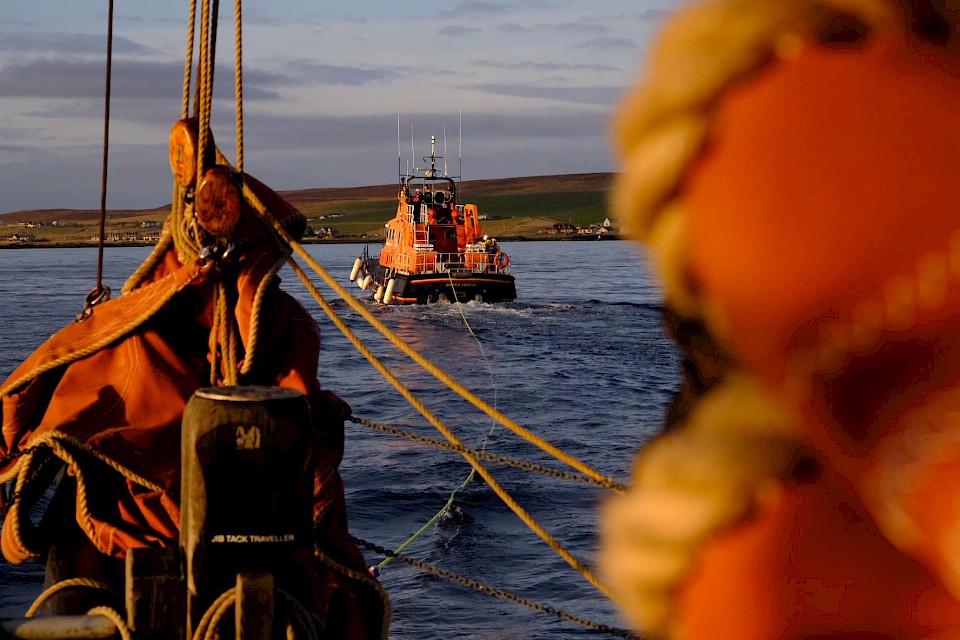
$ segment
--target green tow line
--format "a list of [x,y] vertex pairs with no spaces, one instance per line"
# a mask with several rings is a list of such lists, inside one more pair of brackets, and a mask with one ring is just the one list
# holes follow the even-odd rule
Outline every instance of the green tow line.
[[[401,553],[442,516],[450,507],[453,503],[457,493],[468,485],[474,479],[476,468],[471,468],[470,472],[464,481],[450,493],[448,500],[442,508],[427,522],[393,552],[397,554]],[[452,277],[448,272],[454,296],[454,300],[470,334],[474,337],[489,368],[489,362],[483,349],[482,343],[473,331],[464,313],[460,302],[453,287]],[[383,569],[395,559],[394,555],[389,555],[378,564],[370,566],[368,570],[374,577],[378,577]],[[495,422],[484,438],[480,451],[485,451],[486,443],[496,428]],[[496,387],[494,383],[494,391],[496,394]]]

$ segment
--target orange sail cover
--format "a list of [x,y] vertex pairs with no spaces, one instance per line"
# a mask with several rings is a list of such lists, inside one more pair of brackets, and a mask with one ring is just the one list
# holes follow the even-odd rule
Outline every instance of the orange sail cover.
[[[267,227],[246,205],[232,237],[236,246],[228,258],[215,265],[198,260],[182,263],[172,241],[137,287],[118,298],[99,304],[85,321],[68,325],[45,343],[8,377],[1,389],[3,418],[0,475],[18,485],[2,531],[2,552],[14,564],[43,552],[31,546],[28,495],[43,458],[52,454],[66,461],[68,472],[78,478],[77,522],[101,553],[121,560],[129,548],[178,545],[180,467],[180,426],[183,409],[195,390],[223,377],[223,371],[212,372],[210,338],[217,295],[225,298],[241,341],[239,369],[252,358],[255,365],[238,378],[241,384],[282,386],[298,390],[307,396],[319,448],[314,484],[314,521],[328,547],[322,551],[355,571],[364,572],[364,559],[347,534],[343,489],[338,469],[343,453],[343,423],[351,408],[333,393],[321,389],[316,377],[320,344],[319,328],[308,312],[278,286],[276,274],[285,256]],[[298,239],[306,227],[305,218],[275,193],[248,175],[244,179],[278,222]],[[345,586],[328,574],[329,587]],[[353,625],[363,625],[358,615]]]

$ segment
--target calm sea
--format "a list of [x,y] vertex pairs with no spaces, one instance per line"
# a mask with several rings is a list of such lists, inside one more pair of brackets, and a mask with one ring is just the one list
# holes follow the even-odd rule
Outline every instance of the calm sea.
[[[458,380],[519,423],[602,472],[626,483],[635,450],[657,430],[666,404],[678,386],[678,357],[659,322],[659,291],[637,246],[625,241],[505,243],[517,281],[517,302],[499,305],[468,304],[378,308],[367,293],[349,285],[385,323]],[[624,625],[614,607],[511,513],[484,483],[474,482],[458,493],[454,508],[405,551],[414,558],[611,627]],[[469,474],[469,465],[457,455],[381,434],[348,422],[343,469],[352,535],[388,548],[396,548],[443,506],[449,495]],[[556,639],[595,637],[601,634],[441,580],[396,561],[380,577],[394,604],[391,638]],[[0,332],[0,378],[4,378],[46,337],[73,319],[96,280],[96,249],[0,250]],[[329,321],[289,269],[281,273],[284,287],[314,311],[324,333],[319,376],[322,385],[339,393],[353,408],[355,416],[443,439],[390,387]],[[493,474],[518,502],[573,554],[590,565],[597,547],[596,520],[605,490],[490,464]],[[333,305],[384,361],[470,447],[486,443],[487,451],[549,465],[549,457],[501,427],[493,430],[491,420],[447,390],[369,328],[342,300]],[[41,589],[42,573],[37,565],[13,566],[0,562],[0,617],[20,617]],[[105,282],[117,293],[126,277],[150,252],[144,248],[106,249]],[[344,284],[362,245],[311,245],[310,253]],[[365,551],[370,564],[382,559]]]

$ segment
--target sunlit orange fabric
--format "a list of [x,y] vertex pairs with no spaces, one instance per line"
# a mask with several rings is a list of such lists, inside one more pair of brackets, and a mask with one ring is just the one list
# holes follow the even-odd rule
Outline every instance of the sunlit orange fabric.
[[924,566],[900,553],[878,531],[852,491],[831,470],[824,470],[819,478],[770,490],[754,520],[717,536],[706,548],[679,599],[681,612],[677,637],[682,640],[724,640],[814,638],[895,638],[905,640],[925,637],[937,630],[960,629],[960,607]]
[[[714,544],[707,567],[770,556],[774,548],[802,549],[793,520],[831,540],[805,558],[823,557],[818,565],[796,558],[796,570],[811,581],[854,575],[865,597],[893,606],[922,592],[915,615],[940,612],[926,624],[909,615],[900,620],[912,634],[932,622],[956,623],[957,602],[944,591],[944,585],[960,586],[954,542],[960,521],[960,447],[910,436],[910,425],[929,423],[956,431],[959,412],[934,406],[930,401],[960,383],[960,264],[949,252],[958,248],[960,181],[955,178],[960,152],[960,62],[941,50],[884,36],[858,50],[830,50],[810,44],[795,59],[779,60],[729,92],[720,105],[714,138],[698,163],[689,171],[682,196],[689,210],[689,261],[691,277],[715,315],[719,332],[737,358],[795,404],[809,439],[837,474],[835,483],[803,489],[775,514]],[[883,311],[884,328],[868,341],[831,341],[831,330],[866,317],[869,306]],[[811,586],[801,597],[778,591],[776,608],[767,610],[775,627],[806,618],[798,606],[821,592]],[[857,599],[845,596],[839,605],[836,631],[860,629]],[[768,587],[786,564],[775,558],[743,583]],[[857,534],[839,518],[841,505],[880,525]],[[706,571],[689,586],[697,594],[719,576]],[[915,533],[883,525],[895,517],[907,516]],[[909,464],[891,457],[892,443],[909,452]],[[880,477],[898,490],[891,500],[877,482]],[[931,281],[941,281],[928,298],[921,293]],[[935,581],[916,581],[925,569]],[[829,501],[846,490],[843,505]],[[888,609],[876,606],[876,621]],[[781,637],[761,633],[739,637]]]
[[946,250],[957,223],[960,183],[955,174],[960,152],[960,63],[932,51],[916,50],[906,43],[881,41],[862,51],[830,50],[810,46],[794,60],[776,62],[757,77],[732,90],[720,110],[715,139],[692,173],[683,197],[690,210],[690,257],[694,276],[708,298],[718,301],[728,317],[729,336],[739,355],[773,378],[781,376],[788,351],[814,341],[819,320],[849,316],[857,298],[882,294],[882,286],[894,275],[915,276],[917,259],[926,250]]
[[[177,545],[179,516],[180,424],[184,407],[196,388],[210,386],[209,337],[214,287],[211,273],[194,264],[182,265],[172,248],[140,287],[130,293],[96,306],[91,317],[82,323],[71,323],[52,337],[7,378],[4,387],[17,386],[3,401],[3,426],[0,457],[27,450],[38,436],[54,431],[76,439],[165,489],[162,493],[138,487],[96,461],[87,460],[84,473],[92,495],[90,506],[96,534],[93,541],[102,552],[120,559],[130,547]],[[254,371],[240,381],[244,384],[275,385],[297,389],[307,396],[319,444],[314,491],[314,514],[325,553],[357,571],[365,571],[364,559],[347,533],[343,488],[338,469],[343,453],[343,420],[350,415],[350,407],[331,392],[319,389],[317,371],[320,342],[319,329],[308,312],[273,282],[263,299]],[[245,350],[258,288],[282,256],[270,234],[247,208],[233,234],[237,249],[219,272],[228,289]],[[302,215],[264,185],[248,177],[244,178],[279,222],[298,238],[306,226]],[[345,589],[357,636],[365,634],[355,595],[338,576],[326,571],[318,580],[329,595],[335,589]],[[23,562],[28,552],[15,543],[9,517],[3,527],[2,550],[8,561]],[[41,373],[46,364],[77,352],[105,338],[110,342],[94,353]]]

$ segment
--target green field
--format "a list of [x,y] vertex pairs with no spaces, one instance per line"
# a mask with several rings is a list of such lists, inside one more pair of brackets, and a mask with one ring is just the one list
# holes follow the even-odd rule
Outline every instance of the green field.
[[[575,174],[562,176],[544,176],[463,182],[461,186],[461,202],[477,204],[481,215],[488,217],[480,223],[484,232],[500,237],[547,237],[557,223],[585,226],[601,223],[610,216],[607,204],[611,174]],[[396,212],[395,186],[387,185],[372,187],[313,189],[280,193],[306,216],[311,229],[330,228],[335,230],[335,238],[342,240],[381,238],[385,222]],[[0,244],[23,244],[24,240],[12,240],[12,235],[31,236],[40,244],[87,243],[98,233],[99,212],[71,210],[37,210],[0,214]],[[108,211],[105,234],[109,238],[130,237],[134,232],[156,232],[157,228],[143,228],[140,223],[147,221],[161,223],[167,215],[168,206],[148,210]],[[41,224],[45,226],[23,227],[26,223]]]

